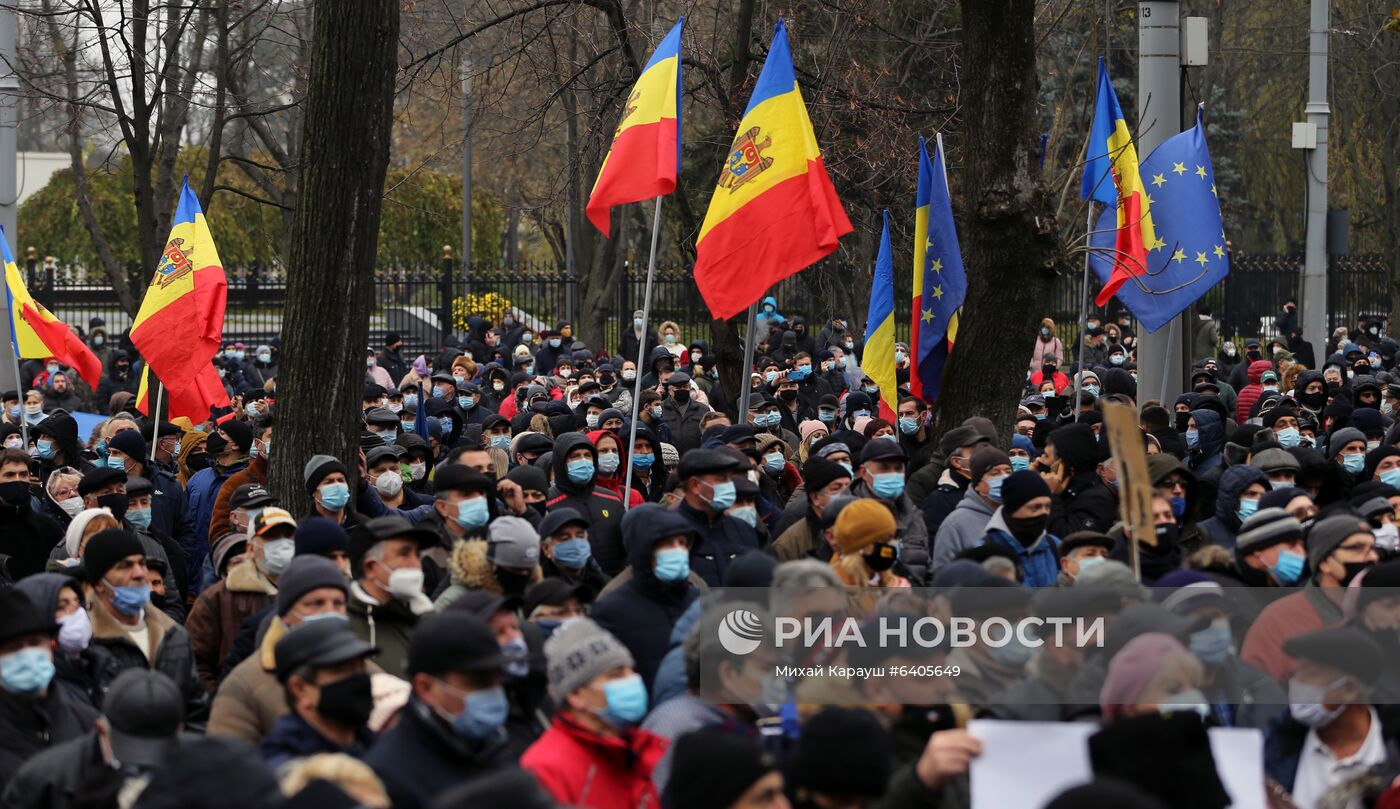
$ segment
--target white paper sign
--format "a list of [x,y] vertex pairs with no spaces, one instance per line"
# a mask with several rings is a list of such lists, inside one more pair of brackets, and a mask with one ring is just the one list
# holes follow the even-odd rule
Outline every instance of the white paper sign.
[[1218,774],[1227,792],[1232,799],[1231,809],[1267,809],[1267,800],[1264,785],[1263,756],[1264,739],[1261,731],[1253,728],[1209,728],[1208,732],[1212,754]]

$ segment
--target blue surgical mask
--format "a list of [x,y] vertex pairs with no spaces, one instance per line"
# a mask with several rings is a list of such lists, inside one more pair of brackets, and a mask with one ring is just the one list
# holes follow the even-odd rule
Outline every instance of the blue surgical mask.
[[739,519],[751,527],[756,527],[758,517],[757,508],[753,506],[734,507],[727,511],[729,515]]
[[509,452],[512,440],[510,435],[493,435],[490,440],[491,446]]
[[13,420],[19,420],[21,413],[21,408],[18,404],[10,407],[8,411],[9,417]]
[[1269,571],[1275,580],[1282,585],[1292,584],[1300,579],[1304,569],[1305,559],[1303,555],[1291,550],[1283,550],[1279,554],[1275,563],[1269,567]]
[[1300,432],[1297,428],[1290,427],[1275,431],[1275,437],[1280,445],[1285,448],[1293,448],[1299,445],[1301,436]]
[[509,713],[509,703],[503,687],[498,685],[491,688],[468,693],[465,698],[463,712],[453,718],[452,725],[455,732],[464,737],[479,740],[489,738],[497,734],[505,723]]
[[764,378],[765,382],[770,385],[776,381],[779,372],[775,371],[769,371],[765,373]]
[[379,433],[379,436],[385,445],[392,445],[396,439],[397,433],[396,431],[391,429]]
[[1249,499],[1243,498],[1238,501],[1239,505],[1236,514],[1242,523],[1258,511],[1258,499]]
[[853,468],[850,463],[844,462],[838,462],[838,465],[842,467],[848,476],[854,477],[854,472]]
[[652,467],[655,458],[654,454],[634,454],[632,458],[633,466],[638,469],[645,470]]
[[733,506],[736,498],[736,492],[734,484],[729,481],[716,484],[712,484],[712,494],[708,505],[716,512],[722,512]]
[[867,394],[873,397],[879,393],[879,386],[871,385],[863,387],[863,391]]
[[920,427],[918,418],[908,417],[900,417],[898,420],[899,431],[905,435],[914,435]]
[[47,688],[51,683],[55,670],[51,652],[47,646],[36,646],[21,649],[0,658],[0,686],[12,693],[28,695],[37,693]]
[[1024,471],[1030,468],[1030,460],[1028,457],[1012,456],[1010,459],[1010,465],[1013,471]]
[[1199,445],[1199,431],[1194,429],[1188,429],[1185,434],[1186,446],[1190,449],[1196,449]]
[[620,456],[615,453],[601,453],[598,458],[598,470],[605,475],[611,475],[615,473],[620,466]]
[[624,677],[604,682],[603,691],[607,701],[607,706],[601,713],[603,719],[615,727],[622,728],[636,726],[647,714],[648,702],[647,691],[640,675],[635,673]]
[[471,409],[475,404],[474,397],[466,395],[458,396],[458,403],[461,408],[466,409]]
[[581,570],[591,557],[591,546],[586,538],[573,538],[559,543],[553,546],[553,559],[559,565],[572,570]]
[[1102,557],[1086,557],[1079,560],[1079,574],[1082,575],[1086,570],[1103,563],[1106,560]]
[[403,406],[407,409],[416,409],[418,402],[418,395],[410,393],[403,396]]
[[586,457],[566,462],[567,475],[570,481],[576,484],[585,484],[593,480],[595,473],[594,461]]
[[671,548],[656,552],[653,571],[656,577],[661,581],[672,582],[684,580],[689,575],[689,551],[684,548]]
[[559,348],[561,344],[560,338],[550,338],[548,341],[548,345],[552,348]]
[[117,586],[111,587],[113,593],[112,606],[119,612],[128,617],[133,617],[139,615],[149,601],[151,591],[149,585],[133,585],[129,586]]
[[1090,384],[1091,385],[1083,385],[1082,389],[1096,399],[1099,396],[1100,390],[1099,386]]
[[120,470],[125,470],[125,458],[118,458],[114,456],[108,455],[105,460],[105,464],[108,468]]
[[468,529],[476,528],[486,525],[489,520],[489,506],[484,496],[459,501],[458,506],[457,522],[462,527]]
[[834,422],[836,418],[836,413],[834,410],[824,409],[818,410],[818,419],[825,424],[829,424]]
[[1218,665],[1224,661],[1231,650],[1232,636],[1231,628],[1228,619],[1221,618],[1215,620],[1206,628],[1191,634],[1189,638],[1189,650],[1207,664]]
[[332,510],[340,510],[348,504],[349,498],[349,488],[347,483],[339,482],[324,485],[320,488],[322,505],[326,508]]
[[905,358],[905,352],[901,351],[895,351],[895,360],[896,364],[904,363]]
[[988,497],[994,502],[1000,504],[1002,501],[1002,487],[1008,475],[998,475],[987,478],[988,488]]
[[773,452],[764,456],[764,466],[767,471],[773,473],[781,472],[784,468],[786,463],[784,456],[778,452]]
[[901,496],[905,487],[905,476],[903,472],[879,473],[873,476],[873,483],[872,488],[876,496],[883,499],[893,500]]
[[435,386],[432,390],[432,394],[433,398],[444,398],[444,393],[443,389]]
[[36,442],[36,452],[39,458],[44,459],[52,459],[55,454],[55,448],[54,444],[51,440],[41,439]]
[[1400,488],[1400,468],[1394,468],[1381,473],[1379,476],[1381,482],[1394,487]]
[[454,381],[457,385],[461,385],[466,382],[466,378],[464,375],[454,374],[453,377]]
[[140,530],[144,531],[149,529],[152,521],[152,513],[150,508],[136,509],[129,508],[125,514],[125,518],[131,525]]
[[1348,473],[1354,476],[1359,475],[1364,467],[1365,457],[1361,454],[1342,455],[1342,466]]

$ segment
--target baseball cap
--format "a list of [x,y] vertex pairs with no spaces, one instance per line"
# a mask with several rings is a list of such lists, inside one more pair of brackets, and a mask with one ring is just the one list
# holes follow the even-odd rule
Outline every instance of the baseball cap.
[[297,523],[290,513],[283,509],[275,507],[266,507],[260,511],[254,520],[252,527],[254,536],[262,536],[276,526],[287,526],[295,531]]
[[522,518],[511,516],[503,516],[492,521],[489,528],[487,559],[498,566],[515,569],[533,569],[539,562],[539,536],[534,526]]
[[251,508],[257,508],[277,503],[277,499],[271,495],[265,487],[256,483],[248,483],[236,488],[229,502],[230,509]]

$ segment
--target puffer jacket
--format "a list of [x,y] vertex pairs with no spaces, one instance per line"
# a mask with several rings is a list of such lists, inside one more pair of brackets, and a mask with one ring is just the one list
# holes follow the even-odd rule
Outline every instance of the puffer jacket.
[[960,551],[980,545],[986,533],[986,527],[997,507],[986,502],[972,485],[966,489],[962,500],[943,522],[935,538],[930,568],[934,573],[953,560]]
[[574,483],[568,479],[566,456],[575,449],[586,446],[592,454],[596,465],[596,451],[586,435],[573,431],[556,437],[551,461],[554,477],[546,505],[551,510],[567,507],[588,516],[590,522],[588,536],[593,556],[608,575],[615,575],[627,564],[627,554],[623,546],[621,526],[624,510],[622,500],[614,493],[597,485],[592,481],[582,485]]
[[668,741],[642,728],[629,728],[620,735],[601,735],[584,728],[566,713],[555,716],[552,725],[525,753],[520,762],[522,767],[533,774],[548,793],[561,804],[579,807],[657,809],[662,805],[651,775],[666,752]]
[[186,725],[202,729],[208,716],[209,696],[198,674],[191,639],[186,629],[157,608],[144,609],[144,620],[152,656],[148,658],[131,639],[126,625],[119,622],[103,601],[95,598],[88,610],[93,631],[91,643],[105,648],[122,668],[143,668],[162,672],[173,679],[184,697]]
[[1263,394],[1261,379],[1263,373],[1272,369],[1273,365],[1267,360],[1258,360],[1251,363],[1248,367],[1247,374],[1249,384],[1239,391],[1236,401],[1236,424],[1242,424],[1246,422],[1254,405]]
[[1215,482],[1219,478],[1223,464],[1222,453],[1225,442],[1225,429],[1223,421],[1219,414],[1210,409],[1197,409],[1190,412],[1197,425],[1198,439],[1197,446],[1191,450],[1189,458],[1192,474],[1199,480]]
[[657,669],[669,648],[672,629],[699,591],[687,581],[665,582],[658,579],[653,570],[653,548],[661,539],[679,534],[695,535],[694,526],[683,516],[655,505],[647,504],[631,511],[623,522],[624,538],[632,576],[614,590],[601,596],[593,606],[591,617],[602,627],[618,638],[632,652],[636,669],[650,688]]
[[1237,513],[1239,499],[1242,492],[1253,483],[1258,482],[1268,487],[1268,478],[1260,469],[1250,466],[1236,465],[1226,470],[1221,477],[1216,501],[1215,516],[1202,522],[1199,527],[1206,535],[1211,543],[1233,552],[1241,523]]
[[185,625],[194,648],[196,665],[205,686],[211,693],[217,684],[223,661],[228,654],[244,620],[271,605],[278,589],[257,567],[253,560],[247,559],[232,567],[226,579],[217,582],[200,594],[191,610]]
[[922,586],[928,579],[931,570],[929,540],[923,513],[905,493],[891,501],[877,497],[862,478],[857,477],[848,488],[848,494],[853,497],[879,500],[893,508],[897,526],[896,539],[900,540],[901,550],[900,560],[914,587]]
[[[448,567],[452,583],[433,601],[436,610],[442,610],[471,590],[481,590],[498,595],[504,595],[503,589],[493,572],[487,557],[488,541],[480,539],[456,541],[448,558]],[[542,568],[537,563],[532,573],[530,584],[543,580]]]

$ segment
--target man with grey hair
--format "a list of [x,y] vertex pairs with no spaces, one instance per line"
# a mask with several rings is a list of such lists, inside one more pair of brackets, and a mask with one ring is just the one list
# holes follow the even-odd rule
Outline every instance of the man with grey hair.
[[350,533],[349,552],[353,575],[347,607],[350,623],[358,637],[381,650],[378,661],[385,671],[398,676],[402,674],[408,654],[410,638],[421,616],[434,610],[433,602],[423,591],[424,576],[420,556],[421,550],[437,541],[437,534],[428,528],[415,526],[403,518],[390,516],[377,518],[358,526]]

